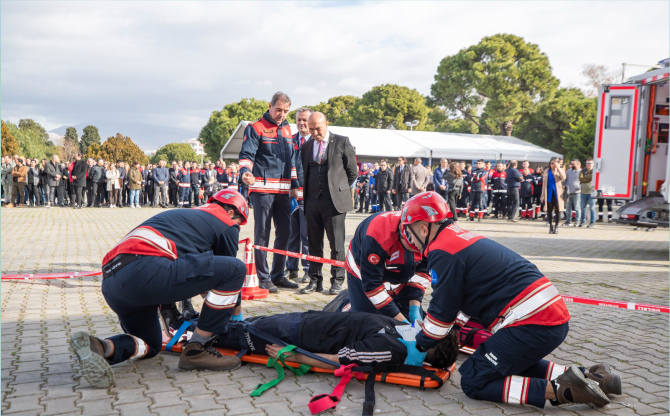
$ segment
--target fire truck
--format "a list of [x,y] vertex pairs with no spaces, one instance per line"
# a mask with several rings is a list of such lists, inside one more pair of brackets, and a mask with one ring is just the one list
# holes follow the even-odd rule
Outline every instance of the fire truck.
[[625,204],[617,210],[614,222],[631,225],[650,231],[658,227],[669,227],[668,186],[669,160],[668,155],[669,99],[669,69],[666,60],[660,62],[664,67],[628,79],[625,83],[601,86],[599,90],[594,152],[594,188],[598,198],[623,200]]

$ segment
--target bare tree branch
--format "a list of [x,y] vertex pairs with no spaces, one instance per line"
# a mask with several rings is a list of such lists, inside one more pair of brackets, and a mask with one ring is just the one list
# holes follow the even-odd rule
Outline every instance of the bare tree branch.
[[540,128],[546,128],[545,124],[541,123],[537,123],[527,127],[518,137],[519,139],[523,139],[525,136],[526,135],[533,130]]

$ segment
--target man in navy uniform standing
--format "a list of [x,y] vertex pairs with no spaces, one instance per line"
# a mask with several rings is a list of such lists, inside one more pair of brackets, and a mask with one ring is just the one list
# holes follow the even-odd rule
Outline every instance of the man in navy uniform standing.
[[[246,127],[239,157],[240,173],[243,183],[249,186],[249,197],[254,209],[254,244],[267,247],[270,239],[271,222],[274,221],[275,231],[274,249],[287,250],[290,233],[290,197],[298,197],[298,184],[294,158],[293,142],[290,127],[286,120],[291,104],[290,98],[284,92],[278,92],[273,95],[267,112],[263,116]],[[283,275],[287,256],[274,254],[272,272],[269,271],[266,252],[256,249],[255,258],[260,287],[274,293],[278,293],[278,287],[290,289],[299,288],[298,284],[290,281]]]

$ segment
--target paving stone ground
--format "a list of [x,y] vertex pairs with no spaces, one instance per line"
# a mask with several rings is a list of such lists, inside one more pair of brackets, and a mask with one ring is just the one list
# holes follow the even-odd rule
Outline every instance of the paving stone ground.
[[[69,336],[83,329],[103,338],[121,332],[115,314],[108,308],[100,292],[101,277],[62,280],[2,282],[1,289],[2,413],[14,415],[224,415],[310,415],[307,403],[312,395],[330,392],[337,381],[333,376],[309,374],[299,378],[289,374],[283,382],[256,399],[248,396],[258,383],[273,379],[273,371],[258,365],[246,365],[231,373],[180,372],[177,354],[163,353],[154,358],[115,366],[116,385],[108,390],[94,388],[78,377],[77,366],[68,347]],[[490,415],[541,414],[630,415],[667,414],[669,409],[669,318],[666,314],[567,304],[572,316],[568,338],[549,358],[561,363],[589,366],[598,362],[607,362],[622,376],[624,395],[612,397],[612,405],[599,409],[584,405],[537,408],[471,400],[460,390],[460,376],[457,371],[441,389],[424,391],[413,388],[378,383],[376,414],[403,415],[473,414]],[[668,231],[651,232],[637,231],[624,226],[605,224],[593,229],[561,228],[559,235],[550,235],[541,221],[512,224],[497,219],[465,224],[461,226],[510,247],[538,265],[563,294],[664,305],[668,305],[669,290]],[[3,209],[1,213],[1,273],[37,273],[99,270],[103,255],[129,230],[160,211],[153,209],[23,209]],[[331,297],[322,294],[302,295],[289,290],[264,300],[243,302],[246,316],[323,308]],[[360,415],[364,392],[363,383],[352,381],[334,415]],[[364,215],[350,214],[345,225],[348,240]],[[242,228],[242,237],[253,236],[253,222]],[[459,364],[468,357],[461,354]]]

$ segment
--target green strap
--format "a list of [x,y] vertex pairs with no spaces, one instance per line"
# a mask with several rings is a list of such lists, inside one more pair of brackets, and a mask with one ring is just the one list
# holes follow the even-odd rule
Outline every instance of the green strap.
[[294,355],[297,353],[291,351],[298,347],[292,345],[287,345],[278,352],[278,355],[281,365],[276,358],[269,358],[267,365],[268,368],[274,368],[277,372],[277,378],[264,384],[259,384],[255,390],[251,393],[251,397],[257,397],[267,390],[276,385],[283,380],[285,375],[283,366],[287,368],[296,375],[301,376],[308,372],[312,367],[302,363],[298,368],[289,367],[285,362],[285,353],[287,358]]

